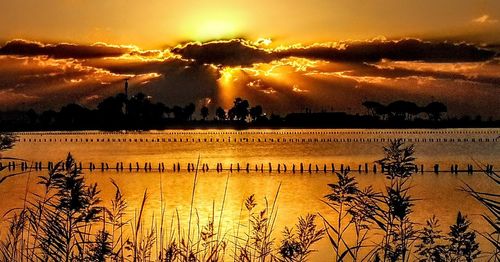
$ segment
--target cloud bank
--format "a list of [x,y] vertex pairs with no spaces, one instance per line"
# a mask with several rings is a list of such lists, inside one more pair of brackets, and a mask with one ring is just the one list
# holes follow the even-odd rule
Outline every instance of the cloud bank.
[[30,56],[47,56],[53,58],[63,58],[86,59],[112,57],[117,57],[125,54],[131,51],[130,48],[108,45],[100,43],[93,45],[81,45],[64,43],[56,44],[45,44],[37,42],[17,39],[10,41],[0,48],[0,55],[7,55]]
[[261,104],[270,112],[298,111],[306,108],[362,112],[361,102],[367,99],[385,102],[404,99],[425,103],[436,100],[448,102],[450,111],[455,114],[481,114],[500,118],[498,106],[500,98],[500,65],[495,44],[481,46],[463,43],[422,41],[418,39],[378,40],[269,47],[258,42],[242,39],[235,39],[204,42],[192,42],[161,50],[143,50],[134,46],[123,46],[100,43],[89,45],[62,43],[50,44],[18,39],[6,42],[0,49],[0,110],[35,108],[40,110],[54,108],[73,102],[94,106],[103,98],[121,91],[124,79],[130,79],[131,92],[146,92],[157,101],[169,104],[184,104],[189,102],[208,101],[228,107],[236,96],[244,97],[255,103]]

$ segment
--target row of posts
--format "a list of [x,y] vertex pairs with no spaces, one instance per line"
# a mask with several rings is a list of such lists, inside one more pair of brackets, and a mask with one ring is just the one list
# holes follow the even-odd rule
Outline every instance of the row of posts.
[[[275,171],[279,173],[291,171],[293,173],[299,172],[302,173],[306,172],[310,173],[315,172],[334,172],[355,171],[348,165],[340,164],[340,168],[336,170],[336,166],[333,163],[329,165],[307,164],[301,163],[298,165],[294,164],[288,165],[279,163],[273,167],[272,163],[264,163],[252,165],[248,162],[246,165],[234,164],[224,167],[223,163],[218,162],[215,169],[217,173],[225,171],[236,172],[246,171],[265,172],[263,171],[271,172]],[[97,165],[91,161],[85,169],[92,171],[108,171],[113,169],[117,171],[122,171],[127,170],[130,172],[137,172],[141,171],[150,172],[154,171],[163,172],[167,170],[163,162],[153,167],[151,162],[141,163],[137,162],[126,165],[122,162],[118,162],[112,166],[105,162],[98,163]],[[27,162],[22,162],[10,161],[6,163],[0,163],[0,170],[6,168],[10,171],[15,171],[18,165],[21,171],[25,171],[32,169],[39,171],[46,169],[52,170],[56,165],[52,162],[48,162],[46,167],[40,162],[34,162],[29,165]],[[458,164],[451,164],[448,173],[457,174],[460,172],[464,172],[471,174],[479,170],[474,170],[474,165],[468,163],[465,169],[459,169]],[[366,163],[363,165],[358,165],[357,169],[358,173],[368,173],[370,165]],[[203,163],[198,166],[198,171],[207,172],[211,169],[207,163]],[[415,165],[409,171],[425,173],[423,164],[419,166]],[[377,173],[379,167],[383,173],[386,171],[384,166],[373,164],[371,172]],[[191,172],[196,171],[197,167],[194,163],[187,163],[186,171]],[[173,172],[182,172],[181,164],[178,162],[173,164],[172,168]],[[437,174],[441,172],[447,172],[442,170],[439,164],[433,165],[433,172]],[[494,172],[493,165],[487,164],[484,169],[479,171],[490,172]],[[83,171],[84,167],[80,161],[77,167]],[[65,166],[60,164],[60,168],[64,170]]]

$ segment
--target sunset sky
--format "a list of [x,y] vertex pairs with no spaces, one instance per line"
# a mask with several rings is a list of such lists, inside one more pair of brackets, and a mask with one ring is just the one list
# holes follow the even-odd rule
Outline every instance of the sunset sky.
[[306,108],[363,113],[362,101],[373,100],[387,103],[400,99],[416,101],[420,106],[436,100],[447,103],[451,115],[480,115],[500,119],[500,0],[469,0],[358,0],[219,1],[111,0],[26,0],[12,1],[0,0],[0,110],[34,108],[38,110],[55,109],[67,103],[77,103],[92,107],[105,97],[120,92],[125,78],[130,78],[131,93],[146,92],[154,100],[168,105],[189,103],[229,106],[236,95],[247,98],[251,104],[262,104],[266,111],[282,113]]

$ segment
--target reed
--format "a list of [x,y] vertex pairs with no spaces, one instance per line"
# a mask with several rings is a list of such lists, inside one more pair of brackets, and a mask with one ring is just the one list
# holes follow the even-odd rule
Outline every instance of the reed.
[[[81,167],[69,153],[65,160],[51,165],[47,173],[39,177],[40,195],[26,191],[23,206],[10,211],[4,216],[9,226],[3,229],[0,241],[0,261],[209,261],[213,262],[226,260],[241,261],[306,261],[310,259],[316,243],[326,236],[333,249],[335,261],[471,261],[482,259],[475,232],[470,229],[471,224],[467,217],[459,212],[456,221],[445,234],[440,230],[437,218],[429,219],[422,227],[411,219],[415,200],[411,195],[411,177],[414,171],[414,147],[406,145],[400,141],[393,141],[384,151],[384,158],[377,163],[384,166],[383,174],[387,179],[386,189],[379,193],[371,187],[360,188],[347,167],[336,173],[336,182],[327,185],[330,191],[322,201],[331,208],[332,214],[310,214],[297,218],[297,223],[282,230],[278,241],[275,223],[279,214],[278,201],[281,188],[280,183],[272,199],[263,198],[263,204],[259,204],[255,195],[248,196],[241,205],[240,218],[232,232],[225,227],[223,221],[227,200],[230,174],[227,175],[220,210],[216,211],[214,201],[206,224],[202,224],[195,203],[200,159],[192,168],[194,175],[188,219],[183,220],[176,209],[168,222],[163,194],[163,181],[160,173],[160,214],[147,217],[149,195],[146,189],[138,207],[130,207],[118,184],[111,180],[115,193],[107,205],[102,202],[98,185],[87,183],[81,171]],[[495,249],[489,258],[493,261],[498,260],[499,242],[498,224],[499,218],[498,194],[478,191],[465,184],[462,190],[470,194],[488,209],[489,214],[483,214],[484,219],[494,231],[479,234],[489,241]],[[500,183],[500,177],[489,167],[483,170],[496,184]],[[354,237],[346,237],[347,232],[352,232]],[[317,218],[323,221],[318,227]]]
[[[485,238],[489,242],[493,248],[493,251],[490,255],[489,261],[500,261],[500,194],[495,192],[486,192],[480,191],[476,189],[465,183],[461,190],[467,193],[473,197],[482,205],[488,210],[488,213],[481,215],[486,223],[491,227],[491,232],[480,232],[481,236]],[[488,168],[488,166],[480,163],[476,163],[480,168],[485,175],[494,183],[498,186],[500,183],[500,175],[494,172],[492,168]]]

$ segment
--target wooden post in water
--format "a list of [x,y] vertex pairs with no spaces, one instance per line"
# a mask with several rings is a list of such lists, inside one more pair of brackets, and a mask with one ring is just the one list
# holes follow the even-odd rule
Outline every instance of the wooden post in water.
[[285,174],[287,172],[287,168],[286,164],[283,164]]
[[304,169],[303,164],[302,162],[300,165],[300,173],[303,173]]
[[331,165],[331,169],[332,173],[335,172],[335,167],[333,163]]
[[439,172],[439,164],[435,164],[434,167],[434,173],[438,174]]
[[373,166],[373,171],[376,175],[377,171],[377,166],[375,163]]
[[341,164],[340,170],[342,174],[344,171],[344,164]]
[[269,161],[268,166],[269,164],[269,173],[273,172],[272,171],[272,165]]

